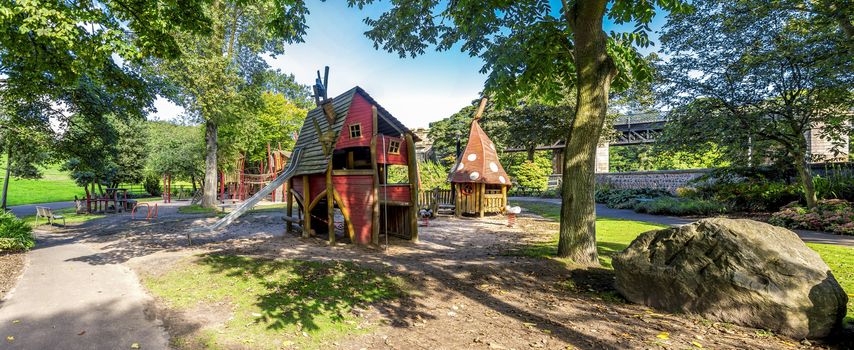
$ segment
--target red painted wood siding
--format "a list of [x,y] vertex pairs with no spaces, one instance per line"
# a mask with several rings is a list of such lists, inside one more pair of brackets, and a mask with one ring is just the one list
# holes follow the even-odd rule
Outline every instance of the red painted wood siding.
[[396,185],[380,186],[378,193],[380,200],[385,200],[386,198],[390,201],[409,202],[411,201],[410,194],[410,189],[409,184],[404,184],[400,185]]
[[[336,145],[336,149],[340,149],[359,146],[369,147],[372,135],[373,126],[372,105],[357,92],[354,96]],[[361,138],[350,138],[350,124],[361,124]]]
[[[377,141],[378,156],[377,154],[378,163],[385,164],[390,164],[407,165],[407,146],[404,138],[382,135]],[[396,141],[400,142],[399,154],[393,154],[387,152],[389,148],[391,141]]]
[[326,187],[326,178],[325,174],[316,174],[314,175],[310,175],[310,185],[311,199],[307,201],[309,203],[317,197]]
[[333,185],[336,191],[340,194],[342,202],[349,212],[350,219],[354,229],[355,235],[355,243],[362,244],[369,244],[371,241],[372,209],[372,191],[373,177],[369,175],[345,175],[341,176],[333,176]]

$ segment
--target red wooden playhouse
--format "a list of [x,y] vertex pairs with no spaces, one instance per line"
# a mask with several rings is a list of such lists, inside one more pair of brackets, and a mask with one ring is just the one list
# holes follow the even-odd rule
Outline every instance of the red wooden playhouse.
[[361,88],[357,86],[336,97],[320,102],[318,107],[308,112],[295,146],[303,152],[288,183],[286,220],[289,232],[294,223],[301,224],[304,237],[317,234],[328,235],[330,241],[343,238],[359,244],[379,244],[381,235],[391,235],[417,241],[417,205],[418,183],[414,142],[418,140],[416,136],[381,106]]

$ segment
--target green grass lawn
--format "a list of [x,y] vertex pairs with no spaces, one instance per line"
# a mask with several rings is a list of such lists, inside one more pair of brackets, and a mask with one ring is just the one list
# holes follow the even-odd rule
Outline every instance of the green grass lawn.
[[[75,208],[70,207],[52,211],[54,214],[64,216],[66,224],[79,223],[101,218],[106,216],[102,214],[75,214]],[[29,215],[21,218],[35,228],[36,219],[35,215]],[[46,225],[47,221],[45,218],[39,218],[39,226]],[[61,226],[62,220],[60,219],[54,223]]]
[[401,279],[389,277],[348,262],[311,262],[291,260],[270,260],[228,255],[207,255],[183,261],[162,275],[142,275],[143,285],[171,308],[190,311],[207,308],[226,309],[228,314],[221,324],[201,330],[187,337],[172,340],[177,348],[251,348],[255,349],[306,348],[330,348],[334,340],[347,335],[367,332],[373,327],[352,312],[353,308],[374,302],[398,298],[404,294],[405,284]]
[[[67,172],[60,171],[58,165],[52,165],[42,169],[43,173],[43,178],[33,180],[12,178],[9,184],[7,205],[11,206],[27,204],[52,202],[73,200],[75,195],[83,198],[85,191],[81,188],[69,177]],[[0,162],[0,175],[5,175],[5,156]],[[0,187],[2,184],[2,177],[0,177]]]
[[[641,222],[602,218],[598,218],[596,224],[597,246],[600,262],[605,268],[612,269],[611,256],[624,249],[641,233],[666,226]],[[837,280],[849,296],[847,323],[854,323],[854,248],[814,243],[806,243],[806,245],[817,252],[828,265]],[[558,236],[556,232],[551,241],[528,245],[515,252],[521,255],[536,257],[550,258],[556,255]],[[511,202],[511,205],[520,206],[529,211],[550,219],[557,220],[560,214],[560,205],[545,203],[519,202]]]
[[184,206],[178,208],[178,213],[185,214],[214,214],[218,212],[218,209],[214,208],[205,208],[200,205],[196,204]]

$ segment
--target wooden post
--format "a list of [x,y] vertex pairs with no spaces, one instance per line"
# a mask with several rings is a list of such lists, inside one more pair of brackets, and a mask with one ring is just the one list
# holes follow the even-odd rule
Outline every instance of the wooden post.
[[486,184],[484,183],[479,183],[478,185],[479,197],[478,205],[479,209],[479,217],[484,217],[485,205],[485,190]]
[[452,190],[454,191],[455,199],[455,214],[456,218],[461,216],[462,204],[462,193],[461,193],[459,184],[452,183]]
[[371,203],[372,209],[371,236],[373,245],[379,245],[380,217],[379,188],[379,181],[377,149],[377,145],[378,115],[376,106],[372,106],[372,113],[373,117],[372,122],[372,137],[370,147],[371,163],[373,172],[372,197],[372,201]]
[[415,150],[414,139],[411,133],[406,133],[405,140],[407,147],[410,190],[410,215],[411,239],[414,243],[418,241],[418,226],[417,222],[418,218],[418,195],[419,187],[418,180],[417,163]]
[[508,186],[501,185],[502,195],[501,209],[500,207],[498,211],[503,212],[505,207],[508,205],[507,200],[507,192]]
[[439,188],[437,187],[433,189],[433,201],[431,204],[431,209],[432,213],[431,217],[436,217],[437,214],[438,216],[439,204]]
[[309,176],[304,174],[303,179],[303,207],[304,211],[303,219],[304,223],[303,228],[303,237],[310,237],[311,233],[311,223],[312,219],[310,210],[307,204],[311,201]]
[[[294,196],[290,190],[292,187],[293,177],[287,181],[286,190],[285,188],[287,201],[286,208],[286,216],[293,218],[293,204]],[[292,232],[293,224],[291,221],[287,221],[286,228],[286,233]]]
[[372,208],[372,215],[371,232],[373,245],[379,245],[380,217],[379,178],[377,159],[377,137],[376,135],[372,137],[370,148],[372,169],[373,171],[372,196],[372,200],[371,204]]
[[335,244],[335,234],[334,211],[334,198],[332,180],[332,161],[330,160],[327,166],[326,181],[326,187],[327,209],[328,210],[327,215],[329,235],[329,244]]
[[356,243],[355,232],[351,219],[349,210],[342,199],[341,195],[333,189],[332,192],[335,199],[338,203],[344,219],[345,226],[348,236],[352,243]]

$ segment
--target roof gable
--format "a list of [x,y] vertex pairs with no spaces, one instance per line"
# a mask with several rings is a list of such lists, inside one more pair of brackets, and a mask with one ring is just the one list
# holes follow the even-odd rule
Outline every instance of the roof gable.
[[[330,157],[324,155],[322,145],[314,123],[315,120],[322,134],[331,129],[322,107],[318,106],[308,112],[299,134],[295,147],[303,148],[303,154],[294,175],[305,175],[325,172]],[[394,132],[400,134],[410,133],[412,132],[395,118],[360,87],[357,86],[331,99],[332,106],[337,118],[331,127],[335,142],[330,147],[334,149],[350,109],[355,93],[359,94],[371,104],[377,107],[378,117],[388,124]],[[390,130],[380,130],[381,133],[389,134]]]
[[510,179],[500,163],[494,143],[489,138],[479,125],[478,121],[476,118],[472,123],[468,142],[464,152],[461,155],[454,167],[450,176],[451,183],[482,183],[504,185],[511,185]]

